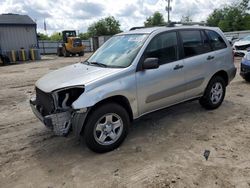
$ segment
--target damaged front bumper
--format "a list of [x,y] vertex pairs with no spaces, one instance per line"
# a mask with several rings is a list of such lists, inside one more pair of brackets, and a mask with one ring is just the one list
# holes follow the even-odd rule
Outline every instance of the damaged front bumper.
[[52,129],[55,134],[55,135],[62,136],[66,135],[69,133],[71,126],[71,112],[69,111],[59,112],[57,113],[44,116],[39,112],[36,106],[36,101],[35,99],[31,99],[30,101],[30,105],[32,110],[35,115],[44,125],[50,129]]
[[71,130],[72,130],[75,136],[79,137],[83,128],[84,123],[88,112],[88,109],[83,109],[76,111],[69,111],[71,110],[56,113],[44,116],[39,111],[37,108],[36,100],[35,99],[31,99],[30,101],[30,105],[33,112],[38,119],[48,128],[52,130],[53,130],[54,134],[58,136],[63,136],[68,135]]
[[234,55],[244,57],[242,56],[247,55],[245,54],[249,51],[247,50],[234,50]]

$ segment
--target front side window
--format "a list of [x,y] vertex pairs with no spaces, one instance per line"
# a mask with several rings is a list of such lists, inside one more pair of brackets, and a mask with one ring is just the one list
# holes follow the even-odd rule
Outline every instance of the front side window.
[[169,33],[165,33],[158,35],[152,39],[146,50],[146,58],[158,58],[159,60],[159,64],[163,64],[178,60],[178,49],[177,36],[176,32],[167,32]]
[[133,61],[136,56],[143,45],[148,36],[147,34],[131,34],[129,35],[118,35],[113,37],[103,44],[87,61],[87,62],[95,64],[101,64],[105,66],[105,67],[122,68],[128,67]]
[[184,57],[191,57],[197,55],[204,54],[202,53],[207,53],[209,50],[209,46],[206,46],[205,45],[206,42],[206,45],[209,45],[206,40],[207,39],[202,38],[201,32],[198,30],[188,30],[186,31],[180,31],[180,33],[183,45],[184,53]]
[[242,41],[250,41],[250,36],[247,36],[243,38]]
[[211,43],[213,49],[215,50],[219,50],[225,48],[227,48],[227,46],[225,42],[221,36],[217,33],[214,31],[206,30],[206,32],[210,39],[210,43]]

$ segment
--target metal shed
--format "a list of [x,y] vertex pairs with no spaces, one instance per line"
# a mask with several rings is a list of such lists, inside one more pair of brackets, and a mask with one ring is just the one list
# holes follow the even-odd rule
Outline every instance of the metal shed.
[[27,50],[33,47],[37,47],[38,45],[37,35],[36,30],[36,24],[30,17],[26,15],[10,14],[1,14],[0,17],[0,53],[5,51],[16,50],[23,48]]

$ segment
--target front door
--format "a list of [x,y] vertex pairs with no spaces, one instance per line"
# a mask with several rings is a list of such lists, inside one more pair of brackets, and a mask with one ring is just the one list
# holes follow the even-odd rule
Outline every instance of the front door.
[[136,72],[137,88],[137,98],[139,110],[139,115],[140,115],[162,108],[174,104],[183,100],[184,96],[185,89],[184,80],[184,72],[183,60],[179,60],[179,52],[177,36],[177,32],[168,32],[157,35],[153,38],[146,49],[142,59],[140,63],[142,62],[147,58],[158,58],[160,66],[156,69],[146,70],[140,70]]

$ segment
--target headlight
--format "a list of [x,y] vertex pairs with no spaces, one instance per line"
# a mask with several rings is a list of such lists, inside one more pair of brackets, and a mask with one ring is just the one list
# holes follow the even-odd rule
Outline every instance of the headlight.
[[55,91],[54,90],[54,95],[56,99],[57,107],[65,109],[70,108],[73,102],[78,99],[80,95],[84,92],[84,88],[83,86],[79,87],[81,86],[77,87],[75,87],[62,89]]

